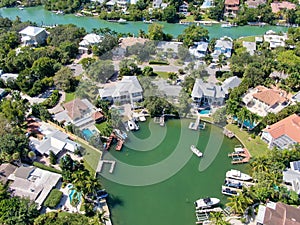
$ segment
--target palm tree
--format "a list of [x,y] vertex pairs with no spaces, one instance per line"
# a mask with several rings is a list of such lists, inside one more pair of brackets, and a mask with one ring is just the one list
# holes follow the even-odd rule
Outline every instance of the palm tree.
[[225,221],[223,212],[213,212],[215,213],[210,213],[210,221],[215,225],[230,225],[230,223],[226,221]]
[[248,114],[249,114],[247,109],[244,107],[237,113],[237,115],[238,119],[240,124],[241,124],[241,126],[240,130],[242,130],[244,125],[244,121],[248,118]]
[[250,164],[250,165],[252,168],[252,172],[258,173],[259,172],[264,172],[268,171],[267,160],[266,156],[261,156],[259,157],[254,159]]
[[233,196],[228,198],[229,202],[226,205],[230,207],[232,212],[236,214],[243,214],[248,206],[253,203],[253,200],[249,197],[243,194],[243,193],[239,193],[241,194],[237,196]]

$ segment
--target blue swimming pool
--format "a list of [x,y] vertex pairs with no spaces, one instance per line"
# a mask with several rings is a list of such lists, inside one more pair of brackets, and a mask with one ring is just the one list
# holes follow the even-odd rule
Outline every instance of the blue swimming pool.
[[[244,126],[251,130],[255,127],[258,125],[254,122],[252,123],[251,124],[249,120],[244,120],[243,125]],[[233,119],[238,122],[239,122],[237,117],[234,116]]]
[[88,140],[93,136],[93,132],[89,129],[86,128],[82,130],[82,133],[85,139]]
[[211,113],[212,112],[208,109],[204,110],[200,110],[199,113],[201,115],[207,115]]
[[[72,189],[69,195],[69,199],[71,203],[76,192],[74,189]],[[76,195],[79,203],[81,200],[81,194],[80,192],[78,195]]]

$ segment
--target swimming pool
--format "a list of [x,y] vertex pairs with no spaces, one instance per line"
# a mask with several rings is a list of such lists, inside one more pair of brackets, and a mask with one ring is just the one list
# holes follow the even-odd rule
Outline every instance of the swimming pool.
[[[248,120],[244,120],[243,125],[244,126],[250,129],[251,130],[255,127],[258,125],[254,122],[250,123],[250,121]],[[233,119],[238,122],[241,122],[237,120],[239,119],[238,118],[234,116]]]
[[82,133],[85,139],[88,140],[93,136],[93,133],[90,129],[86,128],[82,130]]
[[[69,199],[71,203],[76,192],[76,190],[72,189],[69,195]],[[79,193],[75,196],[77,196],[78,203],[80,203],[81,199],[81,193]]]
[[207,115],[211,113],[211,111],[207,109],[205,110],[200,110],[199,113],[201,115]]

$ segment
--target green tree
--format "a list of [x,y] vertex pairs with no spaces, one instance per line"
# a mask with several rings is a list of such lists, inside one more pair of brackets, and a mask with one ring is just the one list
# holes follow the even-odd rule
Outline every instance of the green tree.
[[163,26],[157,23],[154,23],[150,25],[148,29],[148,36],[150,40],[161,41],[165,38],[164,37]]
[[54,77],[53,78],[55,86],[60,90],[62,90],[66,92],[74,92],[78,82],[77,80],[74,76],[73,73],[69,67],[63,67],[58,71],[56,72]]
[[55,165],[57,160],[57,157],[52,150],[49,152],[49,156],[50,162],[52,165]]
[[163,20],[169,23],[174,23],[178,21],[178,17],[176,8],[172,5],[170,5],[166,7],[163,11]]
[[208,32],[208,30],[200,26],[192,25],[191,25],[184,30],[182,34],[178,36],[178,39],[183,42],[184,45],[188,47],[194,45],[194,42],[205,41],[207,41],[209,37]]
[[86,72],[90,78],[91,77],[94,80],[98,82],[105,83],[114,73],[114,67],[111,61],[107,61],[99,60],[90,65],[87,69]]
[[212,116],[214,123],[221,124],[225,124],[227,119],[226,114],[226,107],[222,107],[218,109],[212,114]]

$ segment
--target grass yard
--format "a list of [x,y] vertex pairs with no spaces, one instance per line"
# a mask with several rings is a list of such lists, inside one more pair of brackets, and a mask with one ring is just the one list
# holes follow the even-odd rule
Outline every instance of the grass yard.
[[66,93],[65,102],[66,103],[71,101],[75,99],[76,97],[76,96],[75,92],[69,92],[71,93]]
[[164,79],[168,79],[168,74],[169,72],[155,71],[154,71],[159,77]]
[[254,139],[251,138],[248,132],[244,130],[240,130],[240,129],[241,128],[234,124],[229,124],[225,127],[229,130],[232,131],[235,135],[250,152],[250,153],[252,157],[264,155],[268,150],[267,145],[264,141],[261,140],[259,136],[255,136],[257,137]]
[[240,41],[253,42],[255,42],[255,36],[246,36],[248,37],[243,37],[239,38]]
[[83,156],[84,160],[84,164],[87,169],[94,175],[97,168],[98,163],[100,159],[100,154],[101,156],[100,150],[98,151],[95,150],[90,147],[84,143],[83,143],[79,140],[76,141],[85,149],[85,151]]

